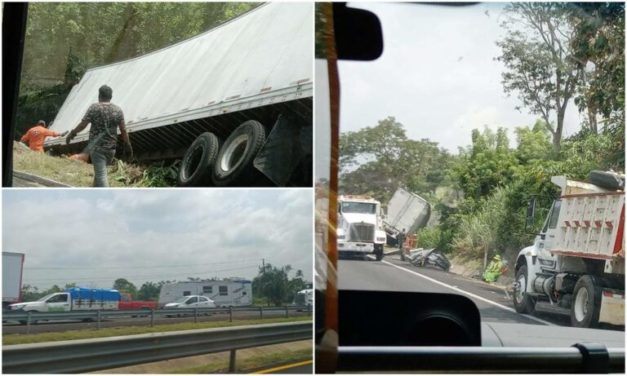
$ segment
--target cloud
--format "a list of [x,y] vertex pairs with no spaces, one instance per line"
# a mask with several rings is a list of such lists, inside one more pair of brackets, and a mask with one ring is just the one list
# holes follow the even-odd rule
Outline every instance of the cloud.
[[274,190],[147,190],[75,191],[60,190],[32,191],[6,191],[3,196],[3,250],[26,253],[24,282],[42,287],[71,282],[100,287],[110,287],[115,278],[126,278],[139,285],[144,282],[193,277],[219,277],[238,276],[254,278],[262,261],[278,265],[291,264],[294,268],[303,270],[306,278],[311,279],[312,261],[312,192],[307,189]]

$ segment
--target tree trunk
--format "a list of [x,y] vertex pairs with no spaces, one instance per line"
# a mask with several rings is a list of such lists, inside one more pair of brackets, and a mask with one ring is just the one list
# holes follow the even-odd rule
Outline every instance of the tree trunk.
[[587,110],[589,125],[590,131],[594,134],[598,134],[598,127],[597,123],[596,112],[594,108],[590,106],[589,106]]
[[563,126],[565,111],[565,106],[562,106],[557,113],[557,122],[555,130],[553,134],[553,151],[556,158],[559,154],[561,149],[561,139],[563,130]]

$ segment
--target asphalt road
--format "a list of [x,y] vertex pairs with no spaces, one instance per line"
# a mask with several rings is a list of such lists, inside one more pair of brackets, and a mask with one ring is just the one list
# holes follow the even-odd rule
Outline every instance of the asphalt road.
[[568,316],[551,312],[539,312],[535,316],[519,314],[515,312],[510,294],[504,289],[478,280],[470,279],[436,269],[425,267],[417,267],[405,262],[401,261],[398,255],[387,256],[380,262],[372,260],[340,260],[338,268],[339,289],[394,291],[427,292],[452,293],[465,295],[471,299],[477,306],[480,312],[482,322],[520,323],[524,324],[547,325],[569,326],[570,320]]
[[[69,321],[43,322],[30,325],[30,333],[62,332],[65,331],[85,329],[95,329],[99,326],[97,322],[80,322],[67,320]],[[132,326],[150,326],[150,317],[125,317],[127,318],[111,319],[107,320],[100,323],[101,328],[106,328]],[[2,331],[5,334],[26,334],[28,329],[26,325],[8,322],[3,324]],[[186,316],[184,317],[156,317],[154,321],[155,325],[185,322],[194,322],[194,316]],[[260,319],[260,314],[253,312],[233,312],[233,321],[242,320]],[[217,321],[221,321],[228,320],[228,314],[217,314],[208,316],[200,316],[197,318],[198,322]],[[285,311],[263,311],[263,318],[270,318],[285,317]],[[298,312],[293,310],[289,310],[289,317],[307,315],[307,312]]]

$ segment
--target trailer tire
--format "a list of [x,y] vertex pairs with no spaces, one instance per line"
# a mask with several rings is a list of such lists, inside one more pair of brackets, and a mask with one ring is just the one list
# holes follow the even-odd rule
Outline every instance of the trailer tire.
[[588,179],[591,183],[606,189],[615,190],[623,190],[625,185],[624,177],[623,177],[616,173],[607,171],[594,170],[589,173]]
[[265,142],[266,134],[264,126],[260,123],[254,120],[248,120],[235,129],[224,143],[219,152],[215,163],[213,167],[212,179],[215,186],[225,186],[235,183],[246,184],[254,180],[253,161]]
[[528,278],[527,265],[522,265],[516,273],[516,280],[519,285],[519,289],[522,289],[522,292],[515,291],[513,295],[513,301],[516,312],[523,314],[533,314],[535,311],[535,306],[536,302],[535,298],[526,293],[527,282]]
[[571,325],[574,327],[593,328],[598,327],[601,302],[601,296],[602,292],[601,288],[597,285],[592,277],[588,275],[584,275],[578,279],[573,291],[573,299],[571,307]]
[[201,186],[210,182],[212,169],[219,151],[219,139],[213,133],[205,132],[198,136],[187,150],[181,162],[178,177],[178,185],[183,187],[190,186]]

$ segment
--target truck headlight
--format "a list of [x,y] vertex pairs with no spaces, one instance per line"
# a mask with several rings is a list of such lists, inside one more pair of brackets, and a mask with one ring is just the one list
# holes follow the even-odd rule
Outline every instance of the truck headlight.
[[386,238],[384,237],[378,237],[376,238],[377,242],[385,242]]
[[338,234],[337,237],[338,240],[342,240],[345,239],[345,235],[343,234],[339,235],[341,234]]

